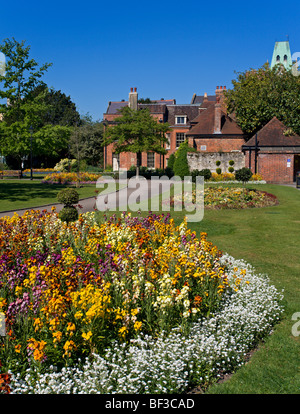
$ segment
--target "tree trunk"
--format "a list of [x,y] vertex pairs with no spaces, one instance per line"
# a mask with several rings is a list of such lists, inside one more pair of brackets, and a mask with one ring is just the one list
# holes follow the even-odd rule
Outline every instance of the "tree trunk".
[[137,157],[136,172],[136,177],[139,178],[139,170],[141,163],[141,152],[139,152],[137,153]]

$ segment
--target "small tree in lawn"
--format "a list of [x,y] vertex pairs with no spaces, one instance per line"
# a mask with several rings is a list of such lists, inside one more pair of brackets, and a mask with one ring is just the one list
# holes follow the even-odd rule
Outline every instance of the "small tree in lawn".
[[120,116],[115,120],[116,124],[107,128],[106,132],[105,132],[103,145],[108,145],[113,143],[114,147],[113,151],[117,154],[124,152],[137,153],[136,175],[139,176],[139,168],[141,164],[141,156],[142,152],[154,152],[160,154],[166,154],[166,150],[164,144],[168,142],[168,141],[164,134],[169,130],[169,125],[166,123],[159,123],[152,117],[148,108],[138,110],[134,110],[128,107],[125,107],[120,110]]

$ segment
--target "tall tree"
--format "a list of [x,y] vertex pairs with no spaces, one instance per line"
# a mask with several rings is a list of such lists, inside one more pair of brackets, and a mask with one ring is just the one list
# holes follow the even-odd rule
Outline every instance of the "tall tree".
[[67,147],[67,143],[69,138],[71,129],[65,126],[45,124],[43,120],[49,110],[49,106],[46,102],[46,89],[42,90],[37,95],[32,92],[42,84],[41,78],[51,65],[47,63],[39,67],[38,63],[34,59],[30,58],[30,46],[25,46],[25,41],[19,42],[12,38],[12,40],[6,38],[0,46],[0,51],[6,56],[6,70],[4,74],[0,75],[0,99],[6,99],[6,103],[0,105],[0,110],[3,118],[0,124],[0,151],[2,155],[14,154],[18,159],[20,164],[22,158],[28,156],[32,152],[36,155],[44,154],[51,155],[58,155],[61,150]]
[[280,66],[276,66],[272,69],[266,64],[257,70],[252,69],[238,74],[237,79],[232,81],[233,89],[229,89],[224,93],[229,112],[234,112],[239,125],[245,133],[253,134],[266,124],[267,122],[275,116],[296,133],[300,134],[300,78],[293,75],[291,71],[286,70]]
[[69,144],[70,144],[70,151],[73,156],[78,160],[78,166],[81,160],[86,161],[88,165],[97,166],[102,165],[103,161],[103,126],[102,122],[98,121],[94,122],[88,114],[81,117],[79,125],[75,126],[72,131]]
[[159,123],[152,117],[148,108],[146,108],[139,110],[134,110],[128,107],[125,107],[120,110],[120,116],[115,120],[116,124],[108,127],[105,132],[104,137],[104,146],[113,143],[115,153],[119,154],[123,152],[131,152],[137,154],[137,177],[139,174],[139,169],[141,162],[141,156],[142,152],[154,152],[160,154],[166,154],[166,150],[163,144],[167,143],[168,141],[164,134],[169,130],[169,124],[165,123]]

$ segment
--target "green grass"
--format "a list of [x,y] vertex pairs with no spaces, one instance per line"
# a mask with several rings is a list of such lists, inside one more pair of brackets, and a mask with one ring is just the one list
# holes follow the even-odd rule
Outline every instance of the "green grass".
[[235,210],[205,211],[204,221],[192,225],[196,231],[206,231],[210,240],[222,250],[227,252],[236,258],[244,259],[253,265],[259,273],[265,273],[269,275],[271,281],[279,290],[284,289],[286,311],[283,320],[276,326],[272,335],[268,337],[264,343],[260,345],[247,364],[236,372],[229,380],[221,384],[216,384],[209,388],[208,393],[226,393],[231,394],[240,393],[259,393],[263,394],[272,393],[300,393],[300,337],[294,337],[291,332],[292,326],[295,322],[291,320],[293,313],[300,312],[300,220],[299,212],[300,198],[300,191],[290,187],[271,185],[265,185],[260,188],[276,195],[281,203],[277,206],[257,209],[241,210]]
[[[57,203],[57,195],[60,190],[67,187],[66,185],[52,185],[42,184],[40,179],[36,179],[32,180],[28,179],[5,179],[0,181],[0,212],[35,207],[55,203]],[[90,185],[85,185],[77,189],[79,193],[80,199],[95,196],[96,184],[92,184]]]

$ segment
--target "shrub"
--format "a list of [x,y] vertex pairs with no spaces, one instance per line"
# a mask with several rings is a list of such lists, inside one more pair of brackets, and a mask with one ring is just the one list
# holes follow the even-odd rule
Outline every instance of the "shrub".
[[249,168],[243,167],[235,172],[235,176],[236,180],[241,181],[244,183],[250,180],[252,176],[252,172]]
[[234,172],[234,169],[231,165],[228,169],[229,172],[232,173]]
[[175,159],[175,155],[176,154],[172,153],[169,158],[168,160],[168,164],[167,167],[171,169],[173,172],[174,170],[174,165],[175,161],[176,157]]
[[221,163],[218,159],[216,162],[216,166],[220,166]]
[[232,166],[236,163],[232,160],[230,160],[229,163],[230,166]]
[[220,175],[222,171],[221,168],[217,168],[216,171],[217,174]]
[[174,163],[174,169],[173,167],[174,173],[175,175],[180,177],[182,180],[185,176],[189,176],[190,173],[187,158],[187,153],[189,149],[188,142],[186,141],[180,145],[176,154],[176,159]]
[[197,176],[203,176],[205,180],[209,180],[211,177],[211,171],[208,169],[203,169],[199,171],[200,170],[196,169],[191,172],[193,182],[195,182]]
[[58,216],[61,220],[66,222],[68,224],[77,220],[78,220],[79,215],[77,209],[73,206],[66,206],[59,212]]
[[77,204],[79,200],[79,196],[78,192],[74,189],[70,188],[66,188],[66,189],[61,190],[58,194],[57,198],[59,202],[64,204],[66,206],[72,206],[73,204]]
[[72,159],[64,158],[66,159],[62,159],[55,165],[54,170],[56,171],[65,172],[72,171],[76,171],[77,167],[77,161],[76,159]]

